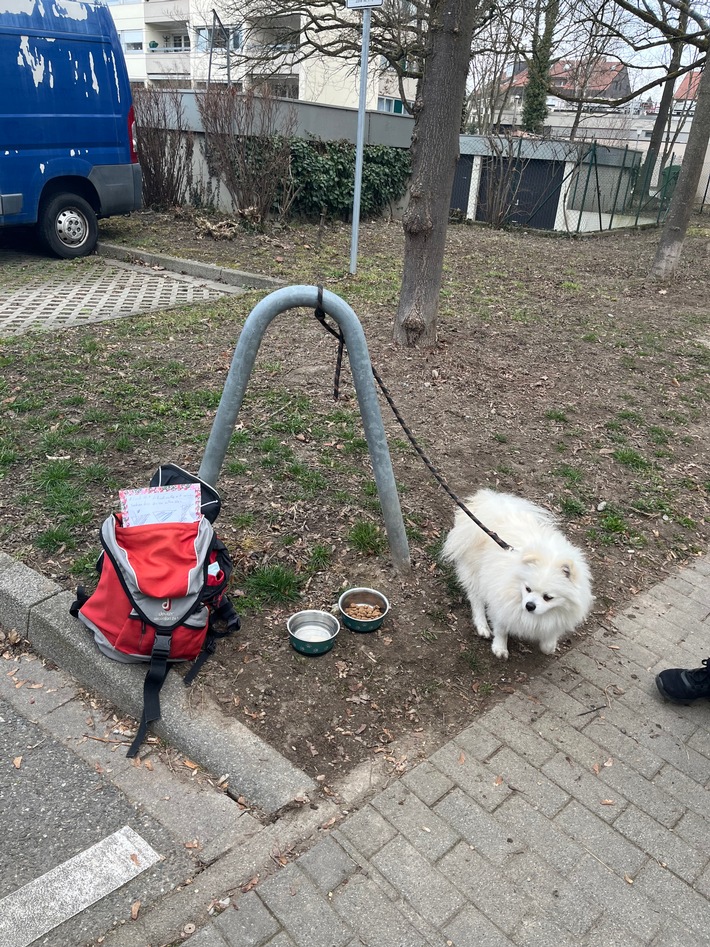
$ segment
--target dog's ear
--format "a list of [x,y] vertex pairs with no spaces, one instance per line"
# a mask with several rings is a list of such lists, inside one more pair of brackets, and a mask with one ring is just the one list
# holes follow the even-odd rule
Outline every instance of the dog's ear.
[[521,563],[524,565],[531,565],[537,563],[540,559],[539,555],[535,552],[528,552],[523,554],[521,558]]
[[562,571],[565,577],[571,581],[574,581],[573,572],[573,565],[570,563],[563,563],[562,567]]

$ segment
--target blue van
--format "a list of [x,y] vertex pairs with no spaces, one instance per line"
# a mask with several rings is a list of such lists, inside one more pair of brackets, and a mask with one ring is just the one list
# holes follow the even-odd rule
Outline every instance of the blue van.
[[136,149],[136,134],[131,92],[123,53],[109,8],[97,0],[0,0],[0,226],[34,225],[42,242],[54,254],[68,259],[87,255],[95,249],[98,233],[98,218],[127,213],[141,207],[142,177]]

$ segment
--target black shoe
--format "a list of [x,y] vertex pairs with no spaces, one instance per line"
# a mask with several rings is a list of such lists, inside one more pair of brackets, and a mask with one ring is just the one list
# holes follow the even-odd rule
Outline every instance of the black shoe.
[[702,663],[703,667],[692,669],[673,668],[662,671],[656,677],[656,683],[659,691],[667,699],[675,702],[686,703],[703,698],[710,699],[710,659],[705,659]]

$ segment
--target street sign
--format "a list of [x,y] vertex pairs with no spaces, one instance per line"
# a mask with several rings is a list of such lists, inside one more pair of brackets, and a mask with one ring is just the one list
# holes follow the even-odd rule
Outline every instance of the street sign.
[[383,0],[346,0],[346,6],[350,9],[362,9],[379,7],[383,5]]

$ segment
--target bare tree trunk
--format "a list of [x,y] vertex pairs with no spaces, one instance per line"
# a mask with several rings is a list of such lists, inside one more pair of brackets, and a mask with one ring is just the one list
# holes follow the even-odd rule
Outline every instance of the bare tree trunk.
[[[637,179],[637,188],[634,194],[634,200],[646,201],[654,168],[660,152],[665,130],[672,108],[675,79],[668,79],[664,84],[658,111],[652,130],[647,152]],[[671,44],[672,53],[669,68],[669,76],[679,68],[685,46],[682,40]],[[679,28],[683,30],[687,28],[687,13],[683,12],[680,19]]]
[[673,276],[680,259],[687,230],[696,197],[697,190],[710,136],[710,69],[706,64],[703,69],[698,88],[695,112],[689,134],[681,169],[653,263],[649,275],[649,279],[667,279]]
[[438,305],[453,180],[459,149],[458,143],[473,29],[482,9],[472,0],[432,0],[424,69],[414,108],[415,123],[412,140],[412,169],[409,204],[403,219],[405,242],[402,288],[394,326],[394,341],[410,346],[435,344]]

